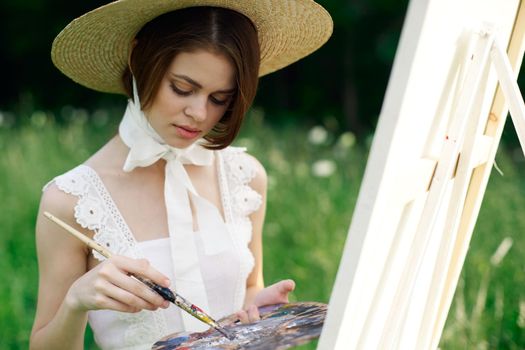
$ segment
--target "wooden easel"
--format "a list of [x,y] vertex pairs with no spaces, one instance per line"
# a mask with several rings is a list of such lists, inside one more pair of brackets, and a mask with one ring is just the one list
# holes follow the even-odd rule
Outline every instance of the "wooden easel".
[[[468,247],[465,237],[460,237],[460,228],[464,209],[467,205],[468,195],[472,173],[476,168],[493,160],[494,156],[490,151],[490,145],[495,142],[494,138],[483,133],[487,125],[487,120],[472,112],[479,101],[480,92],[478,88],[491,63],[495,69],[504,98],[510,108],[510,113],[525,156],[525,105],[516,80],[508,55],[489,28],[472,34],[476,43],[470,66],[463,89],[464,93],[455,111],[451,133],[445,140],[442,154],[431,177],[428,196],[412,249],[412,255],[407,264],[405,278],[409,280],[414,279],[425,255],[430,241],[429,237],[440,210],[444,205],[448,207],[444,231],[453,233],[442,237],[437,259],[426,305],[415,349],[437,348],[441,333]],[[396,348],[405,349],[397,336],[406,324],[406,314],[413,290],[408,291],[399,289],[398,293],[403,312],[390,315],[389,322],[395,325],[382,342],[385,347],[396,343]],[[449,178],[455,178],[450,197],[445,199]]]
[[[381,273],[367,305],[359,305],[360,292],[357,283],[366,280],[366,265],[372,260],[353,256],[361,254],[357,249],[366,246],[366,234],[351,242],[362,246],[346,247],[330,304],[328,316],[318,349],[433,349],[437,348],[462,268],[501,135],[508,108],[517,131],[522,149],[525,155],[525,105],[517,84],[515,71],[520,67],[525,47],[525,5],[520,3],[507,51],[499,40],[498,29],[484,24],[482,29],[466,30],[464,35],[471,44],[463,77],[458,84],[458,97],[450,110],[451,119],[444,134],[435,133],[434,137],[443,137],[441,152],[436,159],[422,157],[411,168],[410,176],[405,177],[409,190],[403,190],[393,196],[404,196],[408,207],[415,198],[423,198],[415,229],[408,234],[395,235],[391,242],[382,266],[375,269]],[[487,99],[485,87],[490,74],[496,75],[499,85],[493,97],[489,114],[480,113],[483,101]],[[411,225],[404,215],[404,207],[398,214],[399,232]],[[364,228],[358,227],[353,232],[362,232]],[[376,228],[367,234],[378,234]],[[402,251],[409,252],[400,257]]]

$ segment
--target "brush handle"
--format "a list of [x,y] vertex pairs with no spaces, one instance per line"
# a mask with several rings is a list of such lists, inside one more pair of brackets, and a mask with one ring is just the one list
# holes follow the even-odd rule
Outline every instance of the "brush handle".
[[169,288],[163,287],[146,278],[140,276],[134,275],[130,275],[134,278],[141,282],[160,295],[166,300],[175,303],[176,298],[175,296],[176,294],[172,292]]
[[[88,237],[67,224],[53,215],[46,211],[44,214],[46,217],[60,226],[77,238],[83,242],[91,248],[107,258],[111,258],[112,253],[107,249]],[[132,274],[131,276],[137,280],[143,283],[156,292],[161,295],[164,299],[169,301],[175,303],[175,296],[173,292],[168,288],[163,287],[146,278]]]
[[107,258],[111,258],[112,254],[108,249],[100,245],[88,237],[64,222],[53,215],[46,211],[43,214],[49,219],[66,230],[68,232],[83,242],[87,245],[92,249],[96,251],[103,256]]
[[[207,314],[201,309],[176,293],[172,292],[169,288],[163,287],[146,278],[132,274],[130,276],[143,283],[163,297],[164,299],[173,303],[196,318],[220,331],[221,333],[226,334],[222,328],[218,325],[216,321]],[[102,255],[107,258],[111,257],[112,253],[107,249],[94,241],[88,237],[46,211],[44,215],[49,219],[63,228],[68,232]]]

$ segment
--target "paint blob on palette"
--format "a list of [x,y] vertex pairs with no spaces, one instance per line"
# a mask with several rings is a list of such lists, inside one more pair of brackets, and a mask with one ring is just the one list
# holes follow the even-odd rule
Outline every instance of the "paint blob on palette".
[[234,314],[222,319],[217,322],[235,336],[234,340],[229,340],[212,328],[204,332],[190,333],[175,333],[160,340],[154,344],[153,350],[170,350],[175,349],[208,350],[212,349],[221,350],[236,350],[240,349],[253,350],[280,350],[303,344],[319,337],[325,319],[327,308],[326,304],[314,302],[299,302],[295,303],[279,304],[258,308],[262,319],[250,324],[240,324]]

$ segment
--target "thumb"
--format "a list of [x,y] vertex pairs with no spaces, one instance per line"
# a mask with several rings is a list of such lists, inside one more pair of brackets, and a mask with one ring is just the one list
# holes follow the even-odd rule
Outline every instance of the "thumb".
[[294,290],[295,286],[295,282],[292,280],[283,280],[267,287],[260,291],[255,297],[254,302],[257,306],[261,306],[270,305],[281,303],[288,303],[288,293]]
[[287,297],[288,293],[292,292],[295,288],[295,282],[290,279],[286,279],[288,280],[283,280],[274,284],[278,293],[282,295]]

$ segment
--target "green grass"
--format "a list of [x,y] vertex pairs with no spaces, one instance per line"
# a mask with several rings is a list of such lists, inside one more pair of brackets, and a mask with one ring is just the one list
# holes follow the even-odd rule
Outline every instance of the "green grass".
[[[265,123],[262,111],[254,111],[235,145],[247,147],[265,166],[269,175],[268,209],[264,237],[264,271],[267,284],[286,278],[294,278],[298,284],[291,301],[315,301],[328,302],[365,165],[367,152],[366,146],[354,144],[351,134],[335,135],[329,131],[319,137],[316,144],[308,141],[308,129],[297,126],[270,127]],[[69,108],[62,112],[72,120],[66,126],[56,123],[51,115],[36,112],[19,128],[0,126],[0,194],[3,204],[0,213],[0,268],[4,281],[0,286],[0,341],[2,349],[26,349],[35,310],[38,276],[34,242],[34,225],[42,186],[55,176],[82,162],[115,133],[119,114],[110,112],[115,118],[108,118],[102,110],[86,118],[86,113]],[[513,161],[507,152],[500,151],[496,160],[506,175],[502,176],[493,171],[466,262],[440,345],[441,349],[520,349],[525,343],[525,299],[522,291],[525,284],[524,262],[525,240],[521,232],[525,227],[525,190],[524,175],[525,163]],[[513,245],[499,265],[490,264],[490,258],[504,237],[512,237]],[[313,164],[325,159],[326,171],[332,175],[323,177],[314,175]],[[97,349],[89,335],[86,340],[86,349]],[[298,348],[315,349],[315,342]]]

